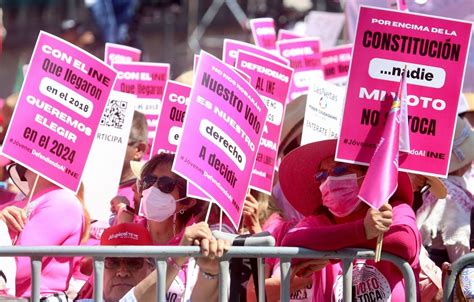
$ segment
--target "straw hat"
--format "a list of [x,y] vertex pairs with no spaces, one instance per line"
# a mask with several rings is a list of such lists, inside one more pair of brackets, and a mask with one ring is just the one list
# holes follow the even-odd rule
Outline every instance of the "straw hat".
[[292,141],[298,138],[301,138],[303,126],[307,95],[302,95],[290,102],[286,107],[285,114],[282,127],[280,144],[278,152],[279,156],[282,156],[285,149]]
[[449,174],[465,166],[470,163],[474,160],[474,133],[473,131],[466,121],[459,117],[457,117],[456,127],[453,141],[452,152],[449,167]]
[[436,198],[440,199],[444,199],[447,195],[447,189],[443,182],[438,178],[436,177],[423,175],[426,179],[426,183],[430,186],[429,190]]
[[140,179],[141,177],[141,171],[143,167],[145,164],[145,162],[141,161],[132,161],[134,160],[130,161],[130,166],[133,173],[137,179]]

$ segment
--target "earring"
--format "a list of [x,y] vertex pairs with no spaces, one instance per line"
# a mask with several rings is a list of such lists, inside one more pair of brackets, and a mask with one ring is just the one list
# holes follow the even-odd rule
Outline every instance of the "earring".
[[184,210],[182,209],[178,212],[182,215],[184,214]]

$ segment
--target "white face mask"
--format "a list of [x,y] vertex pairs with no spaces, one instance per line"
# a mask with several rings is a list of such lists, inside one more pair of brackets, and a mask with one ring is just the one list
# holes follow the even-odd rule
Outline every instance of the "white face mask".
[[176,203],[181,200],[185,199],[188,197],[181,198],[177,200],[170,194],[164,193],[156,187],[151,187],[143,192],[140,212],[142,212],[147,219],[154,221],[160,222],[164,221],[173,215],[176,211]]

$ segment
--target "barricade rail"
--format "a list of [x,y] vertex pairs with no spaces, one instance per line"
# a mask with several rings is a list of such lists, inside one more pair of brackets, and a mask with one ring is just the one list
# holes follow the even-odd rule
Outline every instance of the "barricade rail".
[[464,255],[454,262],[451,266],[449,274],[445,282],[443,296],[444,294],[444,301],[453,301],[455,289],[455,285],[456,279],[459,274],[465,267],[469,265],[474,264],[474,253],[471,253]]
[[[9,256],[25,256],[31,258],[32,276],[32,293],[31,300],[37,302],[40,298],[40,291],[41,258],[47,256],[67,257],[78,256],[85,256],[94,258],[94,301],[102,301],[104,263],[104,257],[146,257],[155,258],[157,271],[157,301],[166,301],[165,297],[166,291],[165,282],[168,257],[175,257],[182,256],[197,257],[201,256],[199,247],[169,246],[56,246],[43,246],[29,247],[18,246],[14,247],[0,247],[0,257]],[[281,301],[289,301],[290,294],[291,260],[296,258],[311,259],[341,259],[343,270],[343,295],[344,301],[352,301],[352,264],[354,259],[374,259],[374,254],[373,250],[351,249],[323,252],[294,247],[243,247],[234,246],[220,259],[219,290],[219,301],[226,301],[229,281],[229,259],[234,258],[257,258],[259,277],[258,283],[259,291],[258,301],[264,301],[264,289],[263,258],[280,258],[281,276],[280,297]],[[398,267],[402,273],[405,281],[405,301],[416,301],[416,283],[414,273],[410,266],[405,260],[387,253],[382,253],[381,259],[389,261]]]

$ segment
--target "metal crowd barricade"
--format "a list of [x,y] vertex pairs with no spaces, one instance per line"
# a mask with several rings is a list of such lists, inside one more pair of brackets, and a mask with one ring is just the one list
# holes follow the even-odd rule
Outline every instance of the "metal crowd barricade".
[[[167,262],[167,257],[185,256],[200,257],[199,247],[167,246],[92,246],[52,246],[30,247],[17,246],[15,247],[0,247],[0,257],[9,256],[25,256],[31,258],[32,276],[32,301],[40,301],[40,291],[41,257],[48,256],[66,257],[73,256],[85,256],[94,258],[94,301],[102,301],[104,263],[104,257],[151,257],[156,259],[157,269],[157,301],[166,301],[165,296],[166,292],[165,285]],[[355,258],[362,259],[374,259],[374,252],[370,250],[354,249],[346,249],[337,251],[323,252],[294,247],[232,247],[220,260],[219,289],[219,301],[227,301],[229,278],[229,259],[234,258],[280,258],[281,274],[280,301],[289,301],[290,295],[290,264],[292,259],[299,258],[341,259],[343,263],[343,295],[344,301],[352,301],[352,263]],[[381,259],[391,262],[399,268],[403,275],[405,282],[405,301],[416,301],[416,283],[413,271],[408,263],[400,258],[383,252]],[[259,273],[259,293],[263,294],[259,297],[259,301],[263,301],[264,289],[264,275]],[[263,261],[258,261],[259,271],[263,273]]]
[[454,295],[456,278],[462,270],[464,268],[468,265],[474,264],[474,254],[472,251],[471,253],[464,255],[454,262],[451,266],[450,272],[445,282],[443,289],[443,295],[444,301],[453,301]]

